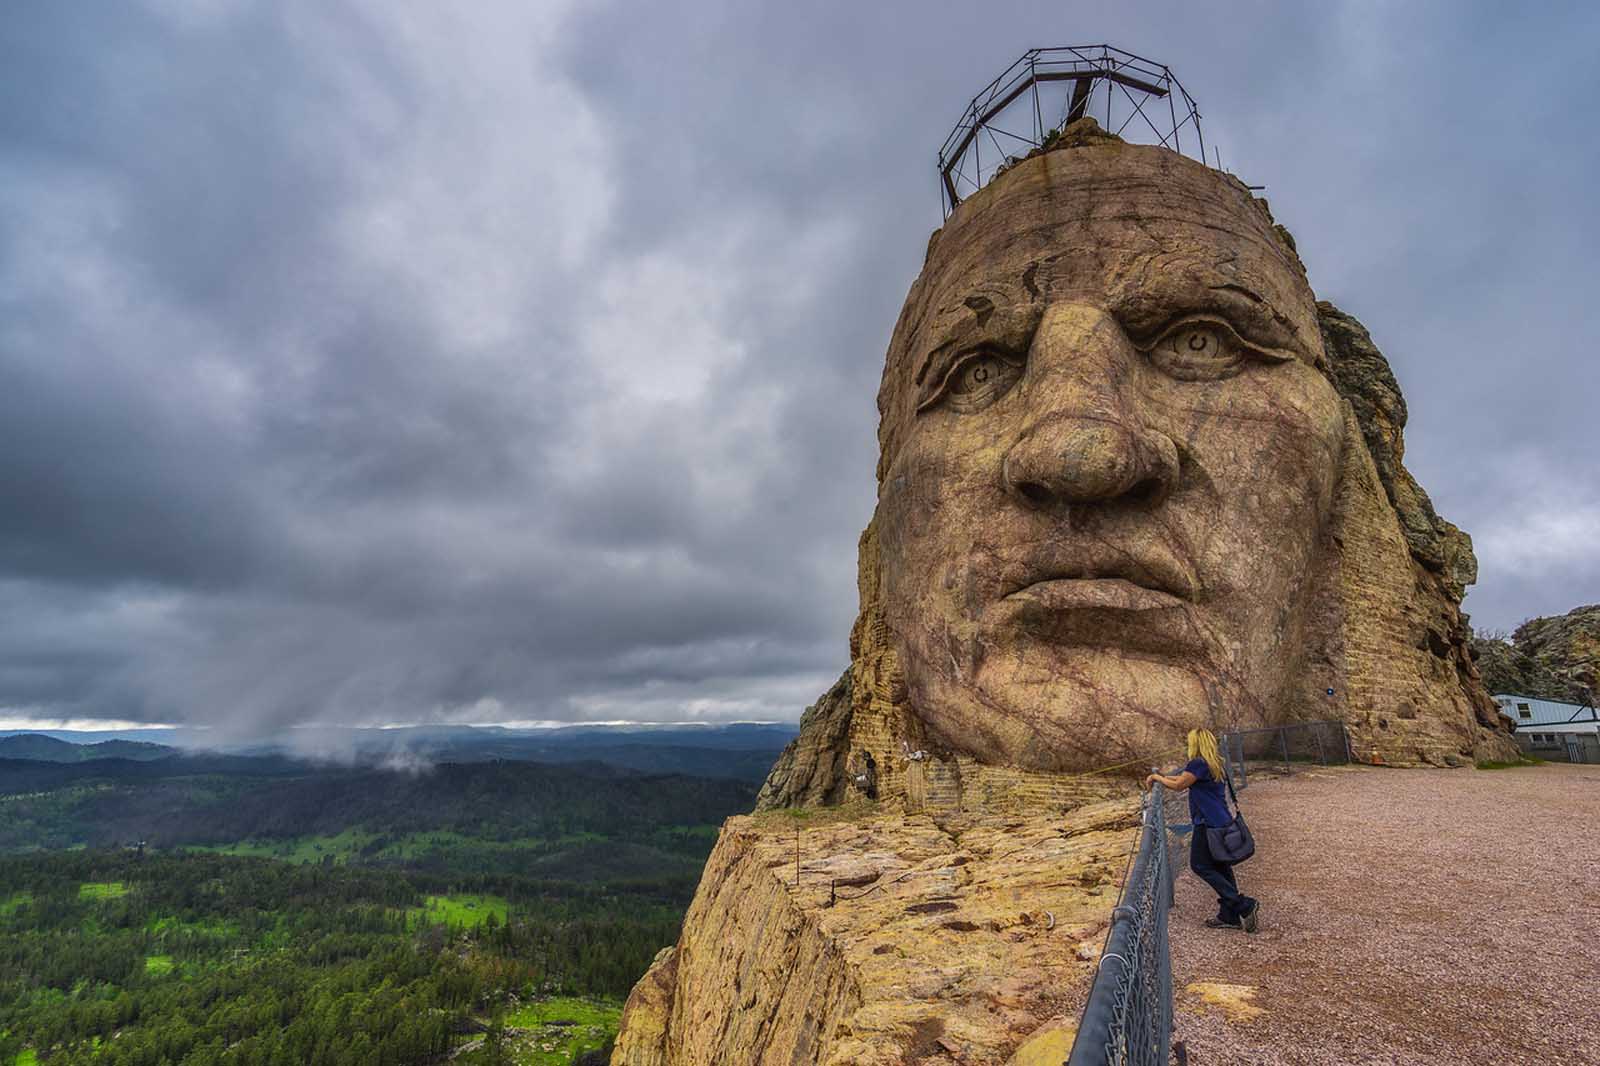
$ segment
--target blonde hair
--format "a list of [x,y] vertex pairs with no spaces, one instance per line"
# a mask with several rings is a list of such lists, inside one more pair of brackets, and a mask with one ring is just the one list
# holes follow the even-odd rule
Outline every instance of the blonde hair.
[[1198,757],[1204,760],[1211,772],[1213,780],[1222,780],[1224,773],[1223,763],[1220,754],[1217,739],[1211,731],[1206,729],[1192,729],[1187,736],[1187,757],[1191,759]]

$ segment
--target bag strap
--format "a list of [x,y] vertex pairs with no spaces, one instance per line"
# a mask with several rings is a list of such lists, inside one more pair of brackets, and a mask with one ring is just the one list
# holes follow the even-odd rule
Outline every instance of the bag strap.
[[1239,806],[1236,793],[1231,781],[1231,772],[1225,761],[1224,766],[1224,780],[1230,797],[1236,812]]

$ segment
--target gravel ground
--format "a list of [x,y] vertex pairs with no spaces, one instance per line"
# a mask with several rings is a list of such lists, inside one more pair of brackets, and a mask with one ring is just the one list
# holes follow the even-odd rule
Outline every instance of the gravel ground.
[[[1202,922],[1215,911],[1215,895],[1187,870],[1178,879],[1171,934],[1177,1007],[1176,1039],[1186,1043],[1191,1064],[1537,1064],[1600,1064],[1600,767],[1564,764],[1496,771],[1337,768],[1253,782],[1240,798],[1258,843],[1257,855],[1237,870],[1243,891],[1263,900],[1259,933],[1204,929]],[[1220,990],[1188,987],[1197,983],[1245,987]]]

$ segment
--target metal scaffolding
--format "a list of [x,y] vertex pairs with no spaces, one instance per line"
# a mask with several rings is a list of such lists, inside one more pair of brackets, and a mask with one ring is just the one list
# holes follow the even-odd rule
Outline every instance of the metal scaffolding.
[[998,171],[1040,148],[1079,118],[1094,117],[1107,132],[1179,151],[1205,162],[1205,149],[1197,104],[1166,66],[1107,45],[1031,49],[973,98],[940,150],[938,163],[946,217],[962,199],[984,186]]

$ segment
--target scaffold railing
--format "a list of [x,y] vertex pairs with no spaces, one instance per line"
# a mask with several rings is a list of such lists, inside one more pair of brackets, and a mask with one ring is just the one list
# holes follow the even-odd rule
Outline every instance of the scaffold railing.
[[1197,104],[1166,66],[1109,45],[1032,48],[973,98],[940,150],[938,163],[946,217],[963,199],[984,186],[1001,169],[1041,147],[1078,118],[1094,117],[1105,130],[1127,139],[1154,143],[1205,161],[1205,149]]

